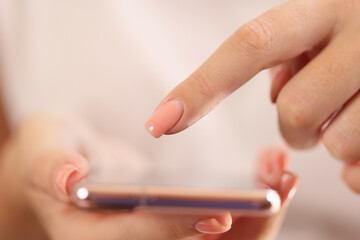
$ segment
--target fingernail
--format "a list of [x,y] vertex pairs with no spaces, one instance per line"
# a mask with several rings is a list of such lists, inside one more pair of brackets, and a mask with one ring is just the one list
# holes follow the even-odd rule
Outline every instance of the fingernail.
[[63,194],[67,196],[69,193],[69,185],[70,181],[72,183],[75,181],[73,180],[79,179],[79,169],[73,165],[71,164],[66,164],[62,166],[61,166],[57,173],[55,181],[55,183],[59,191]]
[[200,233],[207,234],[218,234],[223,233],[227,231],[231,228],[231,222],[230,224],[224,223],[223,224],[219,222],[216,218],[210,218],[208,219],[204,219],[199,221],[194,224],[194,229]]
[[183,115],[184,109],[183,103],[179,100],[177,99],[173,99],[171,100],[166,102],[162,104],[158,107],[150,118],[145,124],[146,128],[151,135],[157,138],[162,136],[164,134],[170,130],[176,125]]
[[281,189],[282,201],[284,201],[288,202],[294,197],[297,187],[297,180],[298,180],[297,176],[294,175],[290,173],[284,173],[281,178]]
[[84,172],[78,171],[74,171],[74,172],[70,174],[67,180],[66,187],[67,194],[68,193],[70,193],[72,188],[74,185],[82,180],[86,177],[86,174]]

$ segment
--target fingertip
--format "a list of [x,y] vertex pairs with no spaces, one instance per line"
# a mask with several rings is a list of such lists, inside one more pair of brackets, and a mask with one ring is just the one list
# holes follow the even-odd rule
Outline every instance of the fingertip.
[[278,172],[286,170],[288,170],[290,165],[289,161],[288,152],[287,148],[284,146],[271,146],[264,148],[260,153],[258,159],[258,164],[257,173],[258,177],[262,178],[263,177],[274,172]]
[[145,126],[147,130],[153,137],[158,138],[172,130],[180,120],[182,118],[184,111],[184,105],[180,100],[176,99],[171,99],[160,104],[157,108],[153,114],[146,123]]
[[222,215],[216,216],[217,221],[228,230],[231,228],[232,222],[232,214],[231,216],[230,212],[224,212]]
[[299,177],[296,175],[292,173],[288,172],[284,172],[281,177],[280,184],[280,188],[279,186],[278,192],[280,196],[281,200],[283,204],[290,201],[294,196],[296,192],[298,185],[299,181]]
[[216,216],[199,220],[193,226],[196,231],[202,234],[219,234],[224,233],[231,229],[232,222],[232,218],[229,212],[220,216]]
[[295,194],[298,184],[299,179],[298,176],[288,171],[289,167],[289,161],[287,148],[283,146],[272,146],[266,148],[261,152],[260,157],[258,169],[258,175],[259,185],[261,184],[277,191],[278,192],[282,202],[283,203],[289,202]]
[[65,187],[66,187],[66,195],[70,195],[69,194],[74,185],[79,182],[85,178],[86,178],[87,174],[83,172],[79,171],[74,171],[68,176]]
[[157,131],[158,129],[155,130],[155,126],[153,125],[152,124],[150,120],[145,124],[145,127],[149,134],[153,136],[155,138],[160,138],[163,134],[164,133],[160,133],[159,131]]
[[360,176],[360,162],[356,162],[358,163],[346,164],[345,163],[342,173],[342,177],[350,189],[356,193],[360,194],[360,180],[359,182]]
[[87,176],[89,170],[89,166],[87,161],[80,156],[72,156],[70,157],[68,156],[63,158],[67,160],[65,160],[65,162],[60,165],[55,173],[55,184],[56,188],[60,194],[64,197],[68,197],[69,193],[71,189],[75,184],[83,179]]
[[62,166],[58,169],[58,170],[55,177],[55,183],[57,188],[63,195],[67,196],[69,192],[69,187],[68,189],[69,182],[68,180],[74,176],[79,172],[79,169],[72,164],[66,164]]

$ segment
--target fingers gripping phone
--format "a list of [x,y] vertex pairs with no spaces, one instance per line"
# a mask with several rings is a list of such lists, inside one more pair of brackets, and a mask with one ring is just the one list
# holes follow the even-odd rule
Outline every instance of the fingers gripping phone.
[[210,213],[218,211],[229,211],[234,214],[245,215],[270,215],[275,213],[280,209],[281,201],[277,192],[270,189],[247,190],[221,189],[202,189],[182,187],[153,186],[131,185],[106,184],[102,183],[94,183],[83,181],[73,187],[71,194],[71,200],[77,207],[85,209],[146,209],[169,212],[190,213]]

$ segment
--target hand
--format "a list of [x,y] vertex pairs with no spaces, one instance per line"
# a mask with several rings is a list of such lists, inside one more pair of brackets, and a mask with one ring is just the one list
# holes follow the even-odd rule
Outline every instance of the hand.
[[[169,240],[182,239],[186,237],[203,235],[205,231],[209,234],[226,232],[230,228],[232,219],[228,212],[221,213],[214,215],[174,215],[153,213],[146,211],[140,211],[126,212],[122,211],[102,212],[79,210],[69,202],[69,189],[77,182],[87,177],[89,170],[89,160],[106,155],[110,159],[112,155],[113,166],[117,166],[123,160],[115,157],[119,155],[115,150],[123,147],[112,142],[117,147],[111,148],[108,141],[96,136],[83,124],[79,124],[74,121],[66,121],[45,115],[33,117],[23,123],[6,147],[1,170],[1,183],[6,183],[8,192],[2,191],[1,196],[12,197],[11,202],[19,212],[15,214],[10,212],[8,216],[1,216],[8,220],[10,216],[19,215],[18,219],[14,219],[12,229],[11,236],[3,237],[0,223],[0,239],[58,239],[62,240],[95,239],[120,239],[125,240],[146,239]],[[136,173],[143,171],[142,162],[135,157],[139,154],[132,153],[125,163],[118,170],[121,175],[131,172]],[[23,212],[29,212],[34,213],[26,216],[27,222],[23,225],[19,225],[19,219],[24,219]],[[2,208],[8,209],[8,205]],[[28,228],[32,231],[24,231]]]
[[[355,0],[293,0],[270,10],[241,27],[221,45],[212,56],[204,63],[187,79],[176,87],[161,103],[146,125],[150,133],[156,138],[164,134],[172,134],[183,130],[198,120],[212,109],[227,96],[240,87],[260,71],[267,68],[272,68],[272,80],[271,98],[277,105],[280,129],[288,144],[299,149],[313,147],[320,139],[335,157],[345,161],[344,177],[348,185],[355,191],[360,193],[360,129],[360,72],[359,68],[360,62],[360,2]],[[324,125],[330,119],[329,125]]]
[[[1,175],[2,183],[6,182],[9,190],[3,196],[12,197],[13,204],[18,211],[16,214],[10,213],[11,216],[19,216],[13,222],[11,235],[6,235],[7,239],[99,239],[183,239],[189,237],[193,239],[200,238],[209,240],[212,234],[217,239],[224,239],[219,234],[228,231],[232,223],[232,219],[229,213],[225,212],[221,214],[205,216],[174,215],[154,213],[139,210],[131,212],[116,211],[112,212],[95,212],[80,210],[71,205],[68,196],[69,189],[77,182],[86,177],[89,171],[89,159],[105,155],[109,158],[119,153],[110,153],[119,147],[111,148],[109,142],[95,135],[83,125],[43,115],[31,118],[22,125],[6,147],[3,156],[3,163]],[[280,224],[280,219],[297,185],[297,177],[285,171],[288,165],[286,155],[281,149],[269,149],[261,155],[258,171],[259,182],[263,182],[279,192],[283,201],[283,209],[279,215],[269,218],[235,218],[235,222],[230,235],[226,239],[240,235],[254,239],[274,234]],[[137,173],[143,171],[141,160],[132,152],[132,163],[119,168],[119,173],[132,172]],[[112,158],[113,163],[116,167],[121,159]],[[26,219],[21,226],[18,219],[24,219],[24,213],[27,213]],[[22,231],[15,231],[21,227]]]
[[235,240],[239,239],[246,240],[257,240],[274,239],[280,227],[287,208],[291,200],[295,193],[298,183],[298,177],[290,172],[289,171],[289,163],[287,151],[280,147],[272,147],[263,150],[260,154],[258,159],[257,174],[257,183],[260,188],[267,187],[275,190],[279,193],[282,203],[280,212],[274,216],[264,217],[233,217],[233,223],[231,229],[227,232],[218,236],[207,236],[199,237],[196,239],[207,240]]

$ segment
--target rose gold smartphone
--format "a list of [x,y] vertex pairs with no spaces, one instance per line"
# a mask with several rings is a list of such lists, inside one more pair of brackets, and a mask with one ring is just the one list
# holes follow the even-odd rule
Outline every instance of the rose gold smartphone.
[[183,187],[128,185],[97,183],[92,183],[84,181],[74,186],[71,193],[71,200],[77,207],[85,209],[145,209],[173,213],[213,213],[217,211],[229,211],[236,215],[270,215],[276,213],[280,208],[280,198],[276,191],[268,189],[251,190],[219,189],[207,189]]

